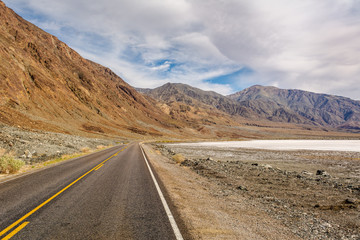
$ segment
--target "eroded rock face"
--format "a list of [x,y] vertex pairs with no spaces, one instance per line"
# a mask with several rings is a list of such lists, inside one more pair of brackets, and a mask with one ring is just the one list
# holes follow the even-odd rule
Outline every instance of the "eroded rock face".
[[[55,37],[47,33],[23,19],[0,2],[0,103],[0,123],[32,129],[47,130],[66,133],[105,135],[117,135],[126,132],[131,136],[140,135],[162,134],[154,128],[162,128],[169,129],[169,117],[164,114],[151,103],[144,96],[140,94],[109,69],[83,58],[79,54]],[[141,133],[135,133],[129,130],[129,127],[140,129]],[[150,129],[146,124],[156,127]],[[137,119],[145,124],[138,124]]]

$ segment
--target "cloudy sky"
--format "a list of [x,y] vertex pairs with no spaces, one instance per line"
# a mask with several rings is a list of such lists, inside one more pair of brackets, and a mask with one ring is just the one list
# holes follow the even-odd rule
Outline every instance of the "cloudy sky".
[[207,90],[213,90],[223,94],[229,94],[255,84],[276,86],[282,88],[294,88],[317,92],[347,96],[356,99],[360,99],[360,0],[354,0],[205,0],[60,0],[4,0],[6,4],[20,15],[48,32],[56,36],[85,57],[111,68],[126,81],[133,86],[151,88],[159,86],[167,82],[181,82]]

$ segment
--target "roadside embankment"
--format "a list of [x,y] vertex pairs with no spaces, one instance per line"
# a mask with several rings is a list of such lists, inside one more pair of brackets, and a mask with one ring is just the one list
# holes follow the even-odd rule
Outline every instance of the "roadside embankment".
[[57,133],[38,131],[30,131],[18,128],[2,125],[0,125],[0,180],[3,180],[14,177],[14,174],[18,175],[37,170],[50,165],[78,157],[113,146],[120,143],[112,140],[88,138]]
[[32,164],[60,157],[66,154],[72,154],[82,152],[87,152],[91,149],[103,148],[103,146],[115,145],[117,143],[113,140],[89,138],[58,133],[39,131],[36,130],[30,131],[18,128],[2,125],[0,125],[0,155],[6,154],[25,161],[26,164]]

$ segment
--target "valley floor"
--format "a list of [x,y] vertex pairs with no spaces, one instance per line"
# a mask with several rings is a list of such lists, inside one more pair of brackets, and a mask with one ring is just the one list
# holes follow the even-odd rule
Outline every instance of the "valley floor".
[[[248,149],[236,149],[192,146],[166,145],[157,144],[144,146],[155,169],[164,183],[168,192],[194,239],[360,239],[360,152],[300,151],[287,151]],[[181,154],[186,159],[177,164],[173,158],[177,154]]]

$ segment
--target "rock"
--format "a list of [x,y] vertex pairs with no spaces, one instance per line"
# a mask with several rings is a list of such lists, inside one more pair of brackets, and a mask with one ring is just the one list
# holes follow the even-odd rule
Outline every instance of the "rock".
[[236,187],[236,189],[246,191],[247,191],[249,190],[245,187],[243,186],[240,186]]
[[324,170],[317,170],[316,175],[325,176],[331,176]]
[[349,198],[345,200],[344,203],[347,204],[355,204],[356,200],[354,199]]
[[9,146],[12,147],[13,147],[14,144],[11,142],[9,142]]
[[210,157],[209,156],[206,160],[212,161],[214,160]]
[[305,171],[302,171],[302,172],[303,175],[307,175],[310,176],[314,174],[307,171],[303,170]]
[[326,222],[321,225],[327,228],[331,228],[333,226],[329,223]]
[[258,166],[258,163],[253,163],[250,165],[254,166]]
[[264,164],[263,167],[267,169],[272,169],[273,167],[272,166],[268,164]]
[[194,165],[192,161],[187,159],[184,160],[184,161],[179,164],[182,166],[188,166],[189,167]]
[[32,153],[28,150],[26,150],[25,149],[24,154],[26,157],[27,158],[32,158]]

